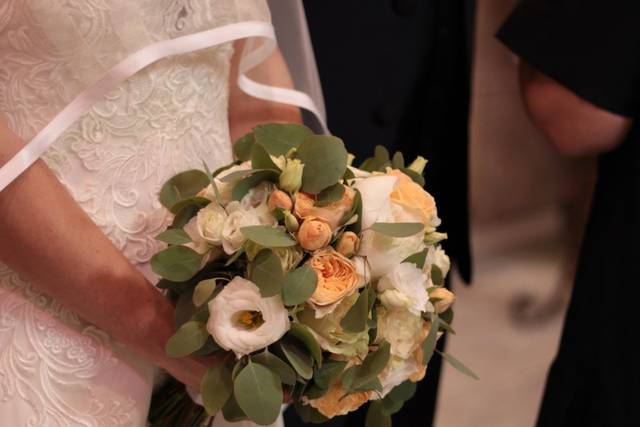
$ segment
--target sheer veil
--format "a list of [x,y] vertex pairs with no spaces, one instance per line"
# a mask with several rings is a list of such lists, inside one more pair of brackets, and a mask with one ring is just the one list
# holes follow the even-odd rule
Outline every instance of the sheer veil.
[[[215,0],[215,25],[209,21],[187,35],[180,28],[180,22],[176,22],[173,31],[163,31],[161,39],[157,35],[158,17],[156,0],[121,1],[114,3],[110,12],[113,36],[108,44],[99,40],[84,40],[76,34],[72,35],[61,34],[56,28],[48,28],[47,23],[59,19],[68,19],[61,5],[45,0],[28,0],[29,7],[38,15],[38,31],[42,36],[41,49],[59,60],[60,72],[65,72],[78,84],[57,98],[60,103],[33,119],[33,134],[24,137],[30,141],[8,162],[0,167],[0,192],[38,159],[57,138],[92,106],[143,68],[167,57],[189,53],[237,40],[246,39],[239,67],[238,86],[253,97],[299,106],[308,112],[305,116],[309,125],[319,132],[327,132],[322,92],[301,0],[261,0]],[[279,46],[290,71],[294,87],[280,87],[274,84],[264,62]],[[0,38],[4,37],[2,21],[0,23]],[[0,62],[5,59],[0,44]]]

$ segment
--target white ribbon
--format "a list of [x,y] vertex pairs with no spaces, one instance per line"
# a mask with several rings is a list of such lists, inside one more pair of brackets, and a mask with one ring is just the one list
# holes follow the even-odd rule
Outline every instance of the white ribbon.
[[316,116],[325,130],[325,119],[309,95],[295,90],[268,86],[257,82],[247,77],[246,73],[258,65],[271,55],[277,45],[273,25],[260,21],[246,21],[172,39],[156,42],[130,55],[112,68],[99,80],[81,93],[69,104],[27,144],[0,169],[0,192],[4,189],[42,156],[47,149],[77,120],[103,97],[139,71],[158,60],[171,56],[200,50],[236,40],[253,37],[265,38],[266,42],[241,60],[239,67],[238,85],[244,91],[254,97],[271,101],[294,105],[308,110]]

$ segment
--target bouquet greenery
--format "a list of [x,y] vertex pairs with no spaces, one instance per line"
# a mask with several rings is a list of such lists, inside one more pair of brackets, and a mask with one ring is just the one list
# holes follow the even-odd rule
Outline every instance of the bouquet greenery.
[[[315,134],[303,125],[266,124],[257,127],[234,144],[236,161],[212,173],[208,169],[184,171],[170,179],[160,191],[160,201],[174,216],[172,225],[157,237],[168,246],[152,258],[152,268],[162,279],[159,284],[176,302],[176,334],[167,342],[166,351],[172,357],[219,354],[224,357],[205,374],[200,392],[207,415],[221,413],[229,421],[247,419],[264,426],[276,421],[286,395],[304,420],[316,423],[349,412],[372,400],[366,422],[371,426],[390,426],[391,417],[415,392],[415,383],[424,377],[427,364],[436,351],[436,340],[451,329],[453,294],[443,286],[451,263],[439,244],[447,235],[436,230],[440,223],[434,198],[423,189],[426,160],[420,157],[407,166],[400,152],[391,157],[385,148],[377,147],[374,155],[356,168],[351,166],[353,159],[339,138]],[[446,360],[468,375],[475,375],[452,356],[442,353]],[[165,404],[157,413],[165,418],[172,413]]]

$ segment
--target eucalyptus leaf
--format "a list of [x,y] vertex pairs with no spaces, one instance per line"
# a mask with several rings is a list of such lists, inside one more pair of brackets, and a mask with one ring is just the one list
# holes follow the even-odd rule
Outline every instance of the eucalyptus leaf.
[[303,421],[303,422],[307,423],[320,424],[329,421],[329,419],[323,415],[316,409],[309,405],[303,405],[300,401],[296,401],[294,404],[295,409],[297,413]]
[[237,376],[248,363],[249,359],[249,356],[243,356],[236,362],[232,370],[232,379],[234,382],[237,377]]
[[284,155],[288,153],[291,148],[297,148],[308,138],[314,134],[307,126],[296,124],[265,124],[259,125],[254,128],[255,139],[257,143],[263,146],[269,154],[276,156]]
[[201,387],[202,398],[205,409],[210,416],[214,415],[223,408],[233,393],[233,384],[229,367],[223,363],[216,363],[209,368],[202,380]]
[[217,284],[216,279],[207,279],[209,280],[204,280],[198,283],[194,289],[193,295],[192,299],[195,306],[199,307],[206,303],[214,293]]
[[[176,306],[174,312],[174,325],[177,329],[185,323],[192,319],[198,309],[193,303],[193,290],[192,288],[187,291],[181,294],[176,302]],[[181,285],[185,286],[184,284]]]
[[260,144],[254,144],[252,151],[251,163],[253,168],[258,169],[274,170],[280,173],[280,168],[274,163],[266,149]]
[[362,200],[360,192],[355,188],[355,193],[352,205],[351,210],[345,214],[342,218],[340,222],[341,225],[344,225],[350,222],[354,216],[357,216],[357,221],[346,228],[356,234],[360,234],[361,229],[362,215]]
[[398,152],[395,152],[393,157],[392,160],[392,167],[395,169],[400,169],[405,168],[405,160],[403,155],[402,152],[396,151]]
[[247,416],[240,407],[233,394],[232,394],[222,409],[223,416],[226,421],[233,422],[237,422],[247,420],[248,418]]
[[155,254],[151,259],[151,267],[154,272],[163,278],[176,282],[180,282],[188,280],[196,274],[200,269],[202,259],[202,255],[187,247],[178,245],[173,245]]
[[295,370],[292,368],[285,362],[277,356],[271,353],[266,348],[265,351],[252,356],[252,362],[259,363],[267,367],[278,375],[282,383],[289,385],[295,385],[297,377]]
[[313,384],[311,385],[305,389],[305,391],[304,395],[307,399],[312,400],[320,398],[328,393],[329,389],[320,388],[317,384]]
[[408,380],[393,388],[384,398],[380,400],[382,412],[388,415],[392,415],[402,409],[404,403],[414,395],[418,384]]
[[239,138],[234,144],[233,149],[234,153],[237,158],[242,161],[247,161],[251,159],[252,148],[255,143],[255,137],[253,131]]
[[391,416],[383,411],[382,404],[378,401],[373,401],[369,406],[367,412],[365,422],[365,427],[392,427],[392,421]]
[[321,367],[323,362],[322,357],[322,351],[316,339],[307,326],[303,325],[299,323],[292,323],[287,335],[297,340],[302,343],[312,356],[315,361],[316,361],[317,365]]
[[245,249],[244,248],[240,248],[224,263],[225,267],[229,266],[235,262],[245,253]]
[[323,207],[341,200],[345,192],[345,186],[339,183],[326,188],[319,193],[315,202],[315,206]]
[[383,388],[379,378],[375,377],[375,378],[370,379],[366,382],[361,382],[363,383],[357,382],[350,391],[357,392],[374,391],[382,394]]
[[223,350],[215,341],[211,336],[209,336],[204,346],[192,354],[194,356],[209,356],[217,352]]
[[317,194],[326,188],[338,183],[344,174],[347,168],[347,160],[348,154],[341,139],[332,136],[322,135],[314,135],[306,139],[299,147],[296,155],[305,165],[303,173],[302,186],[303,191],[313,194]]
[[314,372],[314,381],[317,386],[324,389],[328,389],[337,381],[347,365],[347,361],[336,361],[328,360],[330,361],[325,361],[322,367],[317,367]]
[[251,265],[250,274],[250,279],[260,290],[261,295],[265,298],[274,296],[281,293],[285,277],[279,257],[273,253],[270,249],[262,249],[257,255]]
[[374,157],[381,162],[385,163],[390,162],[390,154],[387,148],[381,145],[376,145],[374,149]]
[[267,248],[271,248],[295,246],[297,243],[283,228],[264,225],[252,226],[242,227],[240,230],[247,239],[259,245]]
[[421,223],[389,223],[379,222],[371,225],[371,230],[375,231],[379,233],[393,237],[407,237],[412,236],[421,232],[424,230],[424,225]]
[[224,183],[228,183],[238,181],[244,178],[259,172],[265,172],[265,169],[240,169],[242,170],[237,170],[224,175],[224,176],[218,179]]
[[250,360],[246,367],[239,373],[234,382],[234,396],[239,406],[242,410],[251,420],[260,425],[269,425],[275,422],[280,414],[283,397],[282,385],[278,376],[268,368],[258,363],[254,363]]
[[444,276],[442,271],[437,265],[433,264],[431,268],[431,272],[430,276],[432,281],[434,285],[439,286],[443,286],[444,284]]
[[282,293],[283,301],[286,306],[292,306],[304,303],[314,292],[317,286],[317,275],[314,269],[306,265],[304,265],[288,273],[284,281]]
[[303,378],[307,380],[311,379],[313,375],[313,361],[312,357],[301,349],[300,347],[290,340],[284,340],[279,343],[280,348],[287,359],[296,372]]
[[423,344],[423,363],[428,364],[432,357],[436,347],[437,339],[437,333],[439,329],[439,319],[436,315],[432,317],[430,329],[425,340]]
[[372,387],[378,387],[376,382],[378,376],[386,366],[390,358],[390,347],[389,343],[385,341],[376,352],[369,353],[361,365],[354,366],[347,370],[343,376],[343,385],[347,392],[351,392],[360,390],[368,390]]
[[180,211],[175,214],[173,221],[170,228],[183,228],[190,220],[192,218],[197,215],[198,211],[202,208],[200,206],[189,204],[181,209]]
[[367,326],[367,320],[369,316],[369,292],[365,289],[360,294],[354,305],[349,310],[342,320],[340,324],[345,331],[355,333],[364,331]]
[[467,376],[476,380],[479,380],[479,376],[469,368],[460,361],[453,356],[447,353],[436,350],[436,352],[442,356],[450,365],[460,372]]
[[179,245],[193,241],[189,236],[183,229],[177,228],[173,228],[164,231],[156,236],[155,239],[161,241],[174,245]]
[[210,181],[209,177],[205,172],[198,170],[189,170],[176,175],[168,180],[163,186],[160,191],[159,198],[161,203],[168,209],[182,200],[194,197],[201,190],[209,185]]
[[259,171],[238,181],[234,187],[232,191],[232,199],[236,201],[240,201],[251,189],[255,187],[262,182],[265,181],[277,182],[279,174],[277,172],[269,170],[264,171]]
[[193,206],[199,210],[212,202],[208,199],[203,197],[194,196],[182,200],[176,203],[170,208],[170,212],[175,215],[183,209],[188,206]]
[[189,321],[182,325],[176,332],[167,342],[165,349],[168,356],[173,357],[182,357],[187,356],[200,349],[206,342],[209,335],[203,323],[193,321]]
[[413,254],[408,257],[401,262],[404,263],[411,263],[415,264],[417,268],[422,269],[423,269],[425,263],[428,250],[424,249],[421,251]]
[[454,317],[454,312],[452,308],[448,308],[445,312],[439,314],[439,318],[446,322],[447,324],[451,325],[453,321]]

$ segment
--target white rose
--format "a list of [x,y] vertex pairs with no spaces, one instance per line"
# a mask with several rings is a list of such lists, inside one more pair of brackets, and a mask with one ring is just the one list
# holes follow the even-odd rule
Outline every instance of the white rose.
[[[219,173],[214,179],[214,181],[220,193],[221,197],[221,204],[226,205],[232,201],[232,193],[233,189],[238,181],[224,182],[221,179],[230,174],[238,171],[251,169],[251,165],[250,162],[244,162],[239,165],[235,165]],[[215,200],[215,192],[211,187],[211,191],[207,190],[206,195],[202,196],[212,199],[210,200]]]
[[420,364],[413,358],[404,359],[392,356],[388,364],[378,377],[382,386],[382,392],[378,398],[384,398],[392,389],[406,381],[423,370],[424,366]]
[[391,214],[391,202],[390,195],[397,181],[396,177],[384,175],[375,175],[370,177],[356,180],[353,187],[360,192],[362,201],[362,229],[370,228],[375,222],[386,222],[390,220]]
[[277,222],[267,207],[266,202],[255,208],[245,209],[240,202],[234,201],[229,204],[226,210],[228,215],[222,229],[222,245],[225,252],[230,255],[237,251],[242,246],[246,239],[240,229],[247,226],[260,225],[275,225]]
[[431,246],[428,250],[425,262],[425,268],[430,274],[431,266],[436,265],[442,271],[443,277],[446,277],[450,269],[450,260],[448,256],[443,249],[439,246]]
[[211,246],[201,235],[198,229],[198,219],[196,215],[182,228],[193,241],[183,244],[183,245],[195,251],[201,255],[203,255],[201,263],[201,267],[205,265],[210,261],[215,259],[221,255],[221,251],[220,248]]
[[213,202],[198,211],[196,218],[197,230],[201,238],[208,242],[209,244],[217,246],[221,245],[222,232],[223,226],[227,218],[227,214],[221,206],[214,202]]
[[417,316],[420,316],[422,312],[433,312],[433,307],[429,300],[429,296],[426,289],[427,277],[423,271],[411,263],[401,263],[394,266],[392,270],[380,279],[377,286],[381,300],[388,308],[397,308],[404,309]]
[[207,329],[219,346],[228,351],[233,351],[238,358],[264,348],[280,339],[289,329],[290,325],[288,313],[279,296],[267,298],[262,298],[258,287],[252,282],[241,277],[237,276],[209,303],[210,316],[207,325]]
[[406,310],[396,309],[388,310],[380,307],[377,313],[377,340],[385,339],[390,345],[390,350],[392,355],[402,358],[409,358],[423,340],[423,321],[421,317],[413,314]]
[[370,230],[366,230],[362,234],[358,255],[366,257],[370,268],[371,277],[374,281],[387,273],[394,267],[399,264],[409,256],[418,252],[424,248],[423,238],[421,234],[417,234],[413,236],[401,238],[395,238]]

